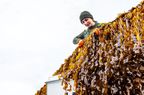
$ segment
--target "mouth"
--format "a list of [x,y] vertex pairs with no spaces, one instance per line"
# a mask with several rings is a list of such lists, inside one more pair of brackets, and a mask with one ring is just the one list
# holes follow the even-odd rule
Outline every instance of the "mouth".
[[85,25],[88,27],[90,27],[92,25],[89,23]]

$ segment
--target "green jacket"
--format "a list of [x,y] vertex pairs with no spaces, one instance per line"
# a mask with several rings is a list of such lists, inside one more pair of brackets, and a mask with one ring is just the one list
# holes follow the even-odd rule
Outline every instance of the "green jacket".
[[78,44],[79,40],[81,40],[85,38],[90,34],[93,29],[98,28],[100,27],[102,23],[99,23],[95,21],[95,25],[91,27],[90,27],[86,30],[85,30],[73,39],[73,44]]

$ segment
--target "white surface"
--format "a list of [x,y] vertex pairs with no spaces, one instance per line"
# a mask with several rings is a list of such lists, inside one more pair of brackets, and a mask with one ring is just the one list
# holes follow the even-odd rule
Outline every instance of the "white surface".
[[57,81],[59,80],[52,82],[48,83],[47,88],[47,95],[64,95],[64,91],[61,85],[61,81]]
[[[62,86],[61,85],[61,80],[55,80],[55,78],[53,82],[52,80],[47,82],[47,95],[64,95],[65,91],[64,91]],[[72,95],[73,90],[73,88],[71,92],[68,92],[68,95]],[[71,81],[71,86],[73,83],[73,81]]]

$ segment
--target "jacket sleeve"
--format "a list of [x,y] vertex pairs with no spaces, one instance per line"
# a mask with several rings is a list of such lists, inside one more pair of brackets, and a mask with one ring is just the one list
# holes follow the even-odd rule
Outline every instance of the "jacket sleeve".
[[84,38],[86,30],[85,30],[73,39],[73,44],[78,44],[79,40],[85,39]]

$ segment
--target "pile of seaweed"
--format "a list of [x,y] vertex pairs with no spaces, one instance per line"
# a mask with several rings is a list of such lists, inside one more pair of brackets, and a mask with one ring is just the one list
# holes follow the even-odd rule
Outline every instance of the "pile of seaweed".
[[47,95],[47,87],[45,83],[42,88],[41,86],[41,89],[36,92],[35,95]]
[[127,12],[120,15],[113,21],[105,24],[101,27],[99,28],[100,32],[100,34],[98,38],[96,38],[94,33],[93,33],[87,37],[84,41],[84,44],[81,48],[77,47],[73,53],[68,57],[60,67],[54,74],[55,75],[59,75],[60,78],[62,78],[62,83],[63,87],[66,91],[70,91],[71,89],[70,80],[74,80],[74,89],[76,93],[76,95],[144,95],[144,49],[143,45],[144,39],[144,1],[141,2],[141,3]]

